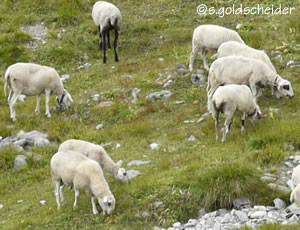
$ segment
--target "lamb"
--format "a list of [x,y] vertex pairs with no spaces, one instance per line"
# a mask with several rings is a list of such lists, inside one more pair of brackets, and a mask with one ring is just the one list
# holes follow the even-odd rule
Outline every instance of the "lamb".
[[97,199],[100,206],[101,206],[104,215],[106,214],[110,215],[115,208],[115,199],[103,175],[103,171],[97,162],[88,158],[80,153],[72,151],[63,151],[55,153],[51,159],[51,170],[52,178],[55,188],[55,193],[58,210],[61,206],[61,202],[65,203],[64,190],[65,185],[69,186],[74,189],[75,193],[75,201],[73,206],[75,210],[77,207],[80,190],[83,189],[91,196],[91,200],[92,204],[93,214],[98,214],[95,200]]
[[292,178],[292,191],[290,195],[290,202],[296,201],[295,202],[297,206],[300,206],[300,165],[299,165],[293,169]]
[[208,95],[208,106],[209,112],[211,107],[211,96],[219,85],[230,84],[244,84],[249,86],[256,101],[260,95],[261,96],[263,87],[276,87],[279,92],[289,98],[294,96],[293,90],[290,82],[282,78],[268,67],[265,63],[261,61],[256,59],[239,56],[230,56],[226,57],[220,58],[213,62],[209,72],[208,79],[207,89]]
[[242,119],[242,123],[241,132],[245,132],[245,126],[244,128],[245,120],[246,116],[249,117],[252,123],[261,118],[262,114],[259,107],[256,103],[248,86],[242,85],[230,84],[232,85],[227,85],[218,87],[214,93],[212,97],[212,116],[215,121],[216,135],[216,139],[219,140],[219,114],[220,112],[224,113],[225,117],[225,125],[224,123],[222,142],[224,143],[226,140],[226,136],[230,131],[233,120],[234,113],[238,111],[243,113]]
[[[92,17],[95,24],[98,27],[100,39],[100,45],[99,47],[101,51],[103,49],[104,54],[103,59],[103,63],[106,63],[106,36],[108,43],[108,47],[111,48],[110,39],[110,30],[115,30],[114,50],[115,56],[115,61],[119,63],[119,60],[117,50],[117,43],[119,35],[121,31],[121,27],[122,19],[120,11],[116,6],[111,3],[103,1],[97,1],[93,6],[92,13]],[[102,42],[103,39],[103,44]]]
[[[257,59],[262,61],[263,62],[273,71],[277,74],[277,72],[275,68],[267,54],[262,50],[258,50],[236,41],[230,41],[222,43],[218,49],[217,54],[218,59],[219,58],[229,56],[240,56]],[[282,96],[276,88],[272,88],[272,95],[273,95],[277,98],[281,98]]]
[[73,100],[71,96],[64,87],[61,79],[55,69],[50,67],[31,63],[17,63],[8,67],[4,76],[5,80],[4,90],[5,96],[9,90],[8,100],[10,111],[10,116],[13,121],[16,121],[16,117],[15,106],[18,99],[21,94],[28,96],[33,96],[37,95],[37,103],[35,111],[36,113],[40,113],[40,108],[41,94],[45,92],[46,98],[46,111],[45,113],[47,117],[51,117],[49,106],[50,95],[54,93],[57,97],[57,102],[61,108],[68,108]]
[[117,179],[123,182],[127,182],[128,180],[127,173],[125,169],[124,168],[120,168],[122,164],[122,162],[117,164],[111,159],[102,146],[81,140],[69,139],[61,144],[59,147],[58,151],[63,151],[70,150],[79,152],[91,159],[92,159],[99,163],[99,164],[102,168],[113,176]]
[[244,44],[244,42],[237,32],[224,27],[219,26],[215,25],[200,25],[195,29],[193,33],[192,44],[192,51],[190,55],[190,59],[189,68],[191,72],[193,69],[194,64],[194,60],[197,55],[202,48],[202,55],[204,67],[207,71],[209,71],[209,67],[207,61],[207,57],[206,57],[208,50],[217,50],[222,43],[229,41],[236,41],[240,43]]

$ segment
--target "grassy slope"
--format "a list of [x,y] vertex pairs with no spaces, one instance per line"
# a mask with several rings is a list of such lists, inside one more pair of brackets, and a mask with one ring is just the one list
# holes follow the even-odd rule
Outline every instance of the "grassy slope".
[[[10,64],[20,61],[34,62],[55,67],[60,74],[70,74],[71,78],[65,83],[75,102],[71,110],[61,113],[53,111],[51,120],[42,115],[35,116],[35,98],[28,98],[26,103],[17,105],[18,120],[13,124],[9,119],[9,110],[2,90],[4,82],[0,80],[0,135],[4,137],[16,133],[21,129],[28,131],[35,129],[48,133],[52,141],[59,143],[70,138],[82,139],[100,144],[111,142],[107,150],[114,160],[123,159],[125,164],[134,159],[154,160],[155,164],[136,168],[144,174],[125,186],[107,175],[111,189],[117,200],[116,210],[112,216],[92,215],[89,197],[82,193],[78,211],[72,211],[73,193],[67,191],[68,204],[61,211],[57,212],[50,176],[49,161],[58,148],[54,146],[31,151],[44,157],[39,163],[29,159],[29,166],[18,172],[12,169],[13,160],[17,153],[10,148],[0,152],[0,203],[5,206],[0,212],[0,229],[92,229],[96,226],[105,229],[150,229],[154,226],[168,226],[177,220],[183,222],[192,217],[196,218],[200,207],[211,209],[228,206],[230,201],[238,196],[247,196],[262,204],[270,204],[275,196],[287,197],[268,190],[258,179],[265,169],[275,172],[278,165],[291,153],[285,147],[290,144],[300,147],[299,108],[299,70],[284,68],[289,59],[300,63],[299,10],[299,1],[283,1],[283,5],[297,7],[292,16],[228,16],[221,18],[214,16],[201,17],[195,13],[198,2],[178,0],[142,1],[113,1],[122,10],[123,22],[119,53],[120,63],[113,63],[113,51],[108,51],[108,65],[102,65],[102,53],[98,51],[98,34],[90,15],[94,1],[82,0],[23,1],[4,0],[0,7],[0,70],[2,74]],[[242,137],[239,132],[239,123],[235,122],[227,143],[223,145],[215,141],[214,123],[210,117],[201,124],[184,124],[184,120],[197,120],[206,110],[205,88],[194,87],[189,78],[173,74],[178,62],[188,64],[193,29],[200,24],[216,23],[233,29],[239,23],[243,24],[240,33],[246,43],[256,48],[265,49],[269,53],[274,50],[280,51],[283,57],[283,63],[275,62],[279,74],[293,83],[296,98],[277,100],[272,98],[267,91],[260,101],[262,110],[267,114],[268,108],[280,108],[280,113],[268,115],[254,128],[247,122],[247,132]],[[32,39],[21,32],[20,26],[44,22],[49,29],[48,42],[34,51],[25,45]],[[169,89],[175,93],[169,101],[148,102],[143,98],[150,93],[163,88],[155,83],[160,73],[165,77],[172,74],[176,84]],[[114,100],[114,105],[109,108],[98,108],[93,101],[88,106],[86,102],[94,93],[102,93],[102,100]],[[136,105],[131,104],[130,90],[135,87],[141,88],[140,99]],[[78,66],[85,63],[84,54],[89,56],[90,68],[77,70]],[[153,142],[157,142],[163,147],[158,151],[152,151],[147,146]],[[156,201],[163,201],[166,206],[157,208],[152,204]],[[198,142],[186,142],[190,134],[198,138]],[[95,131],[95,125],[104,123],[104,131]],[[151,215],[147,220],[141,215],[145,210]],[[185,100],[185,105],[175,105],[176,100]],[[38,204],[41,199],[47,200],[45,207]],[[212,1],[209,5],[221,7],[222,4]],[[122,144],[120,149],[111,150],[117,143]],[[251,1],[243,1],[243,5],[252,6]],[[57,39],[57,33],[62,33],[62,39]],[[201,60],[198,56],[197,65],[201,67]],[[25,200],[18,205],[17,200]],[[165,57],[161,63],[159,57]],[[54,97],[50,103],[54,106]],[[274,1],[277,6],[281,1]]]

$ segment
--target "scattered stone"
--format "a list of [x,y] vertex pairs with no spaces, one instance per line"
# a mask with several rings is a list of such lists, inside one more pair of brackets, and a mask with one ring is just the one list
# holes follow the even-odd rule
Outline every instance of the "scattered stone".
[[22,94],[18,97],[18,100],[23,103],[25,102],[26,98],[26,96]]
[[149,145],[150,149],[155,150],[159,150],[160,149],[160,145],[157,143],[153,143]]
[[18,170],[19,169],[25,166],[26,164],[27,166],[27,161],[25,156],[23,155],[17,155],[14,161],[14,168]]
[[196,73],[198,74],[192,74],[191,76],[191,80],[194,85],[198,85],[203,86],[206,84],[206,77],[202,74]]
[[86,60],[90,59],[88,58],[90,57],[86,54],[84,54],[83,58]]
[[157,100],[165,100],[169,99],[172,95],[172,92],[167,90],[162,90],[162,91],[149,94],[150,95],[146,96],[146,99],[154,101]]
[[110,68],[114,69],[117,67],[113,66]]
[[239,30],[241,28],[242,24],[237,24],[236,29],[237,30]]
[[154,207],[159,208],[161,207],[165,207],[164,203],[160,201],[158,201],[154,203]]
[[138,160],[134,160],[130,162],[126,165],[129,167],[136,166],[146,165],[150,165],[153,164],[153,161],[144,161]]
[[185,120],[184,123],[185,124],[195,123],[195,121],[193,120]]
[[106,107],[110,107],[114,104],[113,103],[112,101],[105,101],[100,103],[96,106],[102,108]]
[[287,150],[291,151],[295,151],[296,150],[295,146],[294,146],[290,144],[287,146]]
[[18,200],[17,203],[19,203],[19,204],[24,202],[22,201],[24,200]]
[[138,94],[141,90],[137,88],[133,88],[135,89],[132,89],[131,96],[132,94],[133,100],[131,102],[134,104],[136,104],[137,100],[139,99]]
[[41,205],[45,205],[46,204],[46,200],[41,200],[40,203]]
[[286,207],[286,205],[284,201],[278,198],[277,198],[273,200],[273,202],[275,206],[275,208],[277,208],[279,210],[285,209]]
[[150,214],[149,213],[145,211],[146,212],[143,212],[142,216],[147,219],[150,218]]
[[70,75],[68,74],[65,74],[61,75],[62,80],[64,81],[69,79],[70,77]]
[[273,58],[272,59],[272,60],[279,61],[281,64],[283,61],[283,59],[281,55],[279,54]]
[[[39,42],[42,42],[44,45],[47,41],[48,28],[44,26],[44,25],[43,21],[42,23],[37,23],[36,25],[23,27],[20,28],[23,33],[26,33],[31,35],[33,39],[34,39]],[[31,43],[28,45],[33,48],[37,48],[38,46],[39,45],[35,42]]]
[[158,59],[161,63],[163,61],[166,59],[162,57]]
[[4,207],[4,205],[0,204],[0,209],[3,209]]
[[177,74],[182,75],[186,74],[187,72],[188,74],[188,70],[185,68],[179,68],[181,69],[177,69]]
[[103,130],[104,126],[103,124],[100,124],[96,126],[96,130]]
[[261,180],[264,182],[275,182],[276,181],[276,177],[275,179],[274,177],[265,175],[266,176],[261,177]]
[[115,148],[120,148],[122,146],[118,143],[117,143]]
[[186,102],[184,101],[176,101],[175,104],[177,105],[184,104]]
[[196,139],[192,134],[187,140],[191,142],[197,141],[196,140]]
[[252,202],[247,198],[237,198],[239,199],[235,199],[233,202],[233,208],[239,210],[245,209],[246,208],[250,208],[252,204]]
[[287,68],[288,67],[294,64],[296,62],[294,60],[290,60],[287,64]]
[[142,174],[141,173],[141,172],[137,170],[127,170],[127,174],[128,180],[134,179],[136,177]]
[[290,162],[289,161],[285,162],[285,165],[290,168],[294,167],[292,166],[294,165]]
[[267,185],[271,188],[271,189],[276,190],[279,192],[281,192],[285,194],[289,194],[291,191],[291,189],[287,187],[273,183],[271,183]]
[[177,71],[179,69],[187,69],[187,67],[182,63],[177,63],[176,67]]
[[174,81],[170,79],[171,80],[169,80],[162,86],[165,88],[169,87],[175,84],[175,82]]
[[96,102],[99,102],[100,98],[100,94],[96,94],[92,96],[92,100]]
[[77,68],[80,69],[88,68],[93,64],[89,63],[86,63],[83,65],[81,65]]
[[181,227],[181,223],[179,222],[177,222],[173,224],[173,227],[176,228],[180,228]]

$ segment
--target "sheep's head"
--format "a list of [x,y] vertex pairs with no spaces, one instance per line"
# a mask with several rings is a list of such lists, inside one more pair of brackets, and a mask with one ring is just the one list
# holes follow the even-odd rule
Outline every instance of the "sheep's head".
[[115,208],[115,199],[113,195],[111,194],[109,195],[107,195],[102,198],[103,199],[98,199],[99,204],[101,207],[103,211],[104,216],[105,214],[109,215],[111,215]]
[[126,183],[128,182],[128,176],[126,170],[124,168],[120,168],[118,169],[118,173],[117,177],[119,178],[116,178],[123,182]]
[[72,101],[73,103],[73,100],[71,96],[65,88],[62,95],[58,97],[56,97],[58,103],[57,108],[58,109],[60,109],[69,108],[71,104]]
[[275,79],[277,78],[277,80],[275,82],[276,87],[280,94],[285,95],[288,99],[289,97],[289,99],[293,97],[294,95],[293,89],[291,84],[290,81],[283,79],[278,75],[277,75]]

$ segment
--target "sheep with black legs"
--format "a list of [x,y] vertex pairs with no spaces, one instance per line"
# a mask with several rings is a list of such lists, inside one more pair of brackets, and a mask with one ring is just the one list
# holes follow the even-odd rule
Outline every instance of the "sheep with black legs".
[[6,71],[4,76],[5,80],[4,91],[6,95],[9,91],[8,101],[10,110],[10,116],[13,121],[16,121],[16,114],[15,109],[16,103],[20,95],[22,94],[26,96],[37,96],[37,103],[35,111],[36,113],[40,113],[40,106],[41,94],[45,93],[46,97],[46,111],[45,113],[47,117],[51,117],[49,106],[50,97],[51,93],[56,95],[59,106],[63,108],[68,108],[73,100],[71,96],[64,87],[62,80],[59,76],[55,69],[50,67],[31,63],[17,63],[8,67]]
[[[220,58],[228,56],[240,56],[257,59],[260,60],[266,64],[272,71],[277,74],[277,72],[269,57],[268,56],[265,51],[252,48],[249,46],[236,41],[229,41],[221,44],[217,52],[217,57]],[[273,95],[277,98],[281,98],[282,96],[277,89],[273,87],[272,90],[272,95]]]
[[243,113],[242,118],[242,123],[241,132],[245,132],[245,118],[249,116],[251,123],[258,119],[262,118],[262,114],[259,107],[256,103],[249,87],[245,85],[229,84],[231,85],[222,86],[218,87],[212,96],[212,105],[211,109],[212,113],[212,116],[215,121],[216,135],[216,139],[219,140],[219,112],[224,113],[225,117],[225,125],[224,123],[222,142],[224,143],[226,140],[226,136],[230,131],[231,126],[233,121],[233,117],[235,113],[239,111]]
[[98,211],[96,207],[96,198],[103,211],[103,214],[111,214],[115,208],[115,199],[103,175],[103,172],[99,164],[95,161],[88,158],[80,153],[72,151],[64,151],[58,152],[51,158],[51,169],[52,179],[55,186],[55,193],[58,210],[61,206],[61,202],[63,203],[65,202],[64,193],[64,186],[66,185],[74,189],[75,193],[74,209],[78,208],[77,207],[80,190],[84,190],[91,195],[91,200],[92,204],[93,214],[98,214]]
[[97,1],[93,6],[92,13],[92,17],[94,22],[98,28],[99,31],[100,41],[99,47],[101,51],[103,49],[104,54],[103,59],[103,63],[106,63],[106,42],[108,43],[108,47],[111,48],[110,39],[110,30],[115,30],[114,50],[115,56],[115,61],[118,62],[119,60],[117,50],[117,43],[121,28],[122,19],[120,11],[116,6],[111,3],[103,1]]
[[115,163],[110,157],[102,146],[98,145],[85,141],[81,140],[69,139],[61,144],[59,147],[58,151],[65,151],[70,150],[74,151],[79,152],[91,159],[92,159],[99,163],[103,170],[108,172],[109,173],[115,178],[123,182],[128,182],[128,178],[126,170],[124,168],[120,168],[122,163]]
[[237,32],[227,28],[215,25],[200,25],[195,29],[193,33],[192,44],[192,51],[190,55],[190,60],[189,67],[190,71],[192,71],[194,66],[194,60],[201,49],[202,51],[202,55],[204,67],[209,72],[209,68],[206,55],[209,50],[217,50],[222,43],[229,41],[236,41],[240,43],[244,44],[244,42]]
[[207,89],[208,97],[208,109],[210,112],[211,104],[211,96],[214,92],[220,85],[233,84],[243,84],[249,86],[256,101],[262,94],[262,88],[267,87],[276,87],[280,94],[285,95],[288,99],[294,96],[293,88],[290,82],[282,78],[272,70],[263,62],[256,59],[239,56],[228,56],[226,57],[220,58],[213,62],[210,69],[208,77]]

